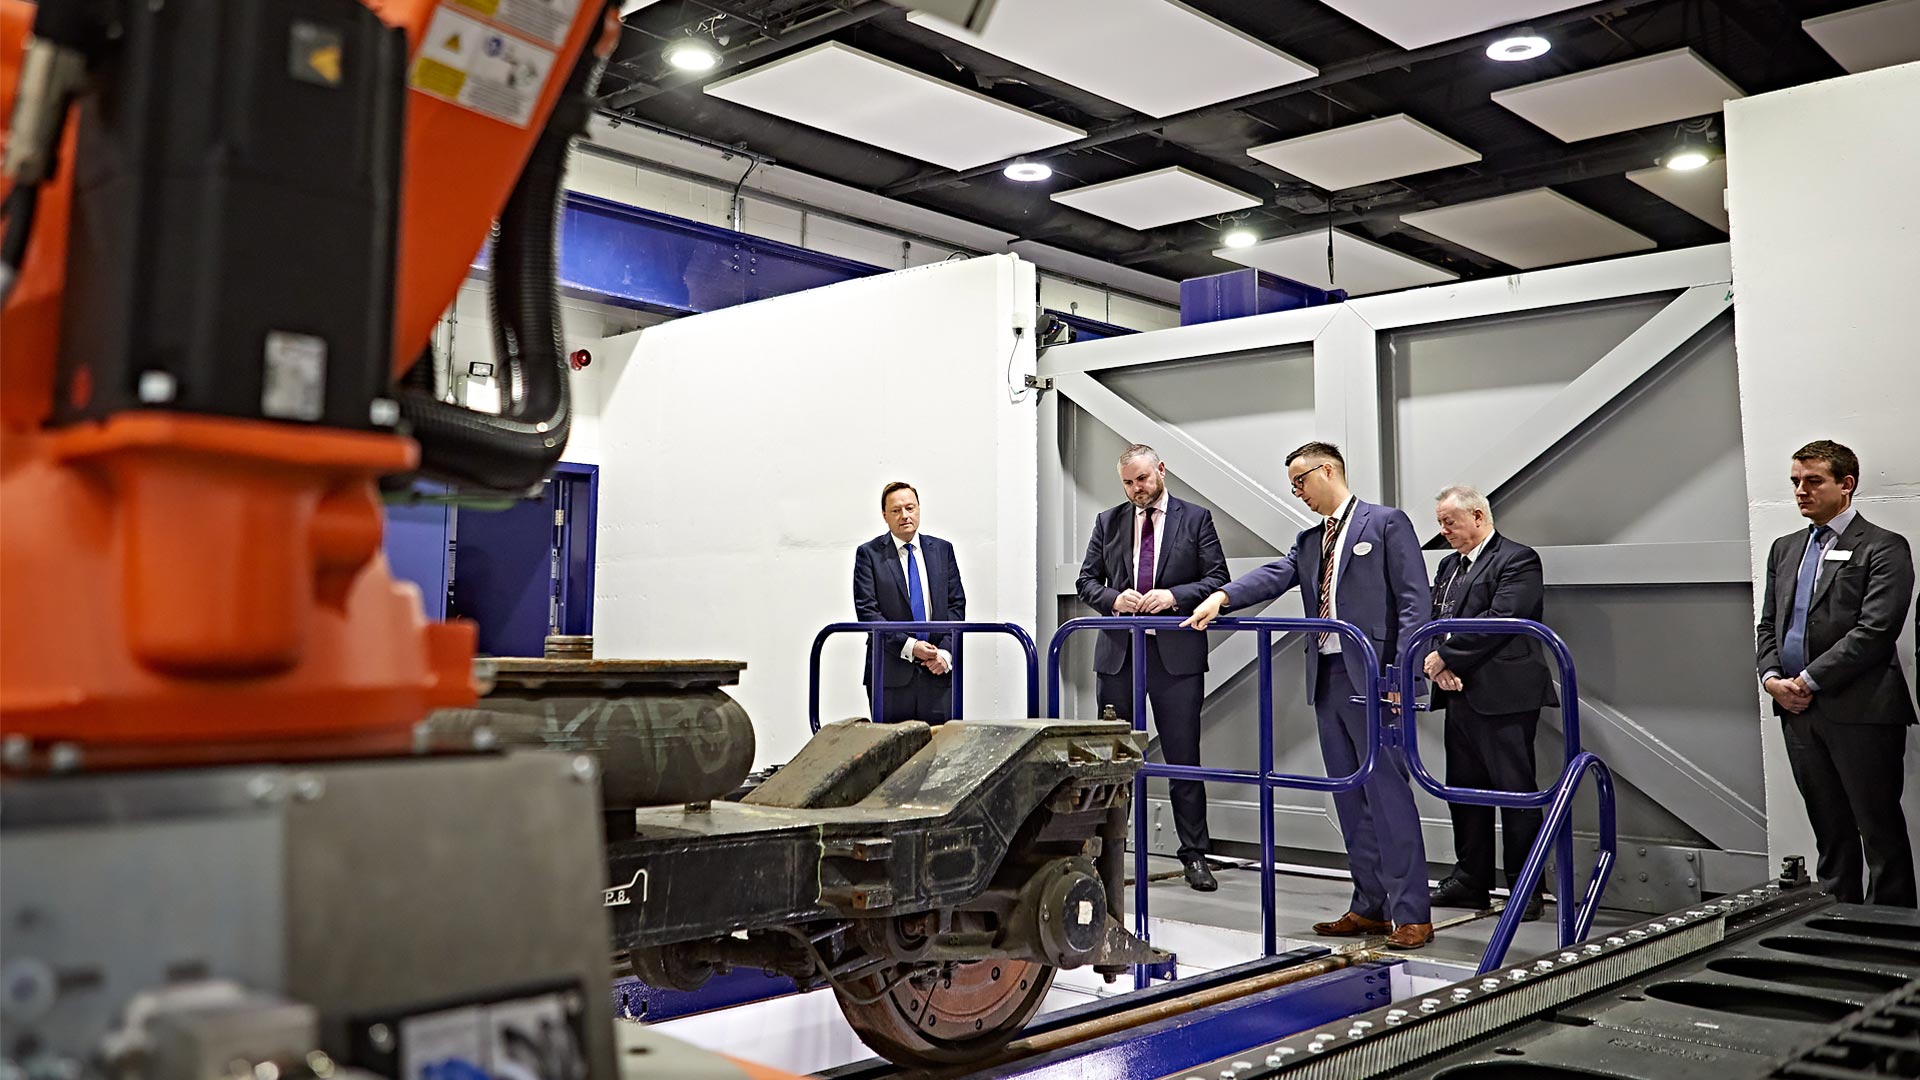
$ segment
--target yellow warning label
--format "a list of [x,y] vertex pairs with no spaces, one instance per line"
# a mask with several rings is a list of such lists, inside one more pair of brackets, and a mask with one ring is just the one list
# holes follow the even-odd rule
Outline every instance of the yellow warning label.
[[490,18],[497,14],[500,4],[500,0],[453,0],[456,4]]
[[430,58],[422,57],[416,64],[411,84],[415,88],[439,96],[457,100],[466,81],[466,73]]
[[307,62],[310,69],[330,85],[337,85],[341,79],[342,56],[340,46],[325,46],[314,50],[308,55]]
[[449,1],[437,10],[415,59],[409,82],[415,90],[439,97],[476,112],[523,127],[529,126],[534,108],[544,90],[556,60],[556,53],[455,11]]

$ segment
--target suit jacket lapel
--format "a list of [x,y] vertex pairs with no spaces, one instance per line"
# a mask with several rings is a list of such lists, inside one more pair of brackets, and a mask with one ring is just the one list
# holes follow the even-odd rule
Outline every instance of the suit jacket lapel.
[[1336,597],[1341,586],[1347,579],[1354,564],[1354,549],[1362,540],[1362,532],[1370,514],[1371,506],[1355,497],[1349,513],[1349,520],[1342,525],[1339,545],[1341,553],[1335,568],[1336,578],[1334,585]]
[[1790,625],[1797,588],[1798,570],[1811,539],[1809,530],[1802,529],[1789,547],[1789,554],[1776,569],[1776,619],[1782,636]]
[[1488,543],[1478,558],[1468,568],[1465,578],[1455,589],[1453,598],[1456,609],[1463,601],[1468,590],[1478,578],[1498,549],[1500,542],[1497,532],[1490,536]]
[[[1848,564],[1840,562],[1827,563],[1823,557],[1808,610],[1820,602],[1840,568]],[[1852,550],[1864,537],[1865,518],[1857,514],[1845,534],[1837,538],[1830,551]],[[1805,545],[1801,545],[1804,559]]]
[[906,601],[909,611],[911,606],[911,595],[905,572],[905,562],[902,558],[891,534],[883,538],[883,557],[891,566],[891,577],[899,590],[902,599]]

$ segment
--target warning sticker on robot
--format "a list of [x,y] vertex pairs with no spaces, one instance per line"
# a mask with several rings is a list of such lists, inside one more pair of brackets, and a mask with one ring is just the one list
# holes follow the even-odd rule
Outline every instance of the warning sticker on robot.
[[410,84],[414,89],[525,128],[555,61],[554,53],[443,7],[435,13],[413,68]]
[[555,45],[563,43],[581,0],[451,0],[456,4],[515,30]]

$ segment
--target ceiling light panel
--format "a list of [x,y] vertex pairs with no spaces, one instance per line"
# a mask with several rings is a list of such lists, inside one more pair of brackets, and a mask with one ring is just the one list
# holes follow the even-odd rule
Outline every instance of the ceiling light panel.
[[1084,130],[1038,115],[832,41],[705,86],[708,95],[950,169],[966,169],[1083,138]]
[[1255,147],[1247,154],[1263,162],[1324,189],[1333,191],[1480,161],[1480,153],[1403,114],[1388,117]]
[[1664,167],[1654,167],[1625,173],[1625,178],[1724,232],[1731,231],[1724,198],[1727,178],[1726,161],[1723,157],[1714,159],[1698,169],[1683,172]]
[[932,15],[914,12],[909,21],[1140,112],[1159,118],[1314,77],[1318,69],[1175,0],[998,0],[984,33],[973,33]]
[[1054,201],[1137,230],[1150,228],[1260,206],[1261,199],[1178,166],[1052,194]]
[[1580,6],[1566,0],[1324,0],[1325,4],[1405,49],[1414,49],[1486,31],[1515,26],[1536,17]]
[[1405,214],[1402,223],[1522,269],[1581,261],[1654,248],[1656,242],[1552,190],[1542,188],[1470,203]]
[[1806,20],[1802,24],[1805,31],[1826,51],[1847,70],[1855,73],[1920,60],[1920,0],[1885,0],[1877,3]]
[[1725,100],[1743,97],[1743,91],[1687,47],[1493,93],[1491,100],[1568,143],[1722,111]]
[[1332,232],[1334,276],[1328,277],[1328,233],[1316,232],[1261,242],[1240,250],[1224,248],[1213,252],[1219,258],[1263,270],[1321,289],[1341,288],[1356,296],[1456,280],[1458,275],[1342,230]]

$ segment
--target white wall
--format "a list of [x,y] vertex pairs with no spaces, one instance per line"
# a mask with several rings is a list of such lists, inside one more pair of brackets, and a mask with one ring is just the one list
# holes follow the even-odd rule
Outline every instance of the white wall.
[[[955,543],[973,619],[1035,624],[1037,425],[1033,400],[1010,403],[1007,382],[1033,370],[1031,320],[1036,290],[1033,266],[1013,256],[987,256],[862,279],[661,324],[607,343],[601,423],[601,501],[595,612],[596,653],[608,657],[743,659],[750,665],[735,693],[755,721],[759,763],[785,762],[806,739],[807,651],[822,625],[852,620],[851,573],[855,547],[884,531],[877,500],[885,482],[908,479],[923,497],[925,531]],[[967,715],[1024,716],[1024,674],[1014,645],[983,638],[968,645]],[[823,665],[823,720],[867,714],[859,677],[865,641],[849,635],[828,646]]]
[[[754,196],[750,191],[742,194],[741,232],[843,258],[889,268],[905,268],[943,262],[960,248],[909,238],[895,232],[853,224],[838,217],[807,212],[786,204]],[[581,150],[571,155],[566,187],[575,191],[719,227],[732,228],[732,189],[727,185],[690,180]],[[1041,305],[1145,332],[1179,325],[1179,308],[1042,272],[1039,276]]]
[[[1871,521],[1903,533],[1920,549],[1920,334],[1916,334],[1914,290],[1920,279],[1920,206],[1913,195],[1920,182],[1920,64],[1908,64],[1727,103],[1729,190],[1740,384],[1755,580],[1759,580],[1772,539],[1803,526],[1785,481],[1792,451],[1815,438],[1832,438],[1854,448],[1863,462],[1859,508]],[[1778,724],[1768,714],[1763,721],[1771,854],[1813,854],[1811,833],[1786,760]],[[1910,731],[1906,801],[1909,825],[1920,845],[1920,731]],[[1912,684],[1912,629],[1900,648]]]

